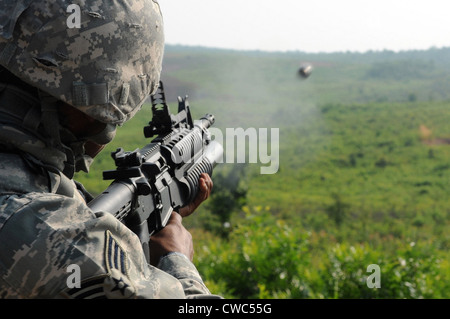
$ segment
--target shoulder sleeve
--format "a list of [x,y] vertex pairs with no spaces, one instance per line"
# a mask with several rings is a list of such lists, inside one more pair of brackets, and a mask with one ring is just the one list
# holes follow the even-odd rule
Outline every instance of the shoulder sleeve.
[[162,257],[159,262],[158,268],[173,276],[179,280],[183,286],[184,292],[188,298],[222,298],[216,295],[212,295],[204,283],[194,264],[183,254],[175,252],[172,252]]
[[[11,196],[8,201],[19,201],[27,204],[14,206],[19,208],[8,220],[0,231],[0,241],[2,245],[0,257],[0,272],[2,276],[0,283],[0,294],[4,297],[39,298],[184,298],[193,290],[183,283],[183,279],[188,278],[194,273],[200,278],[193,265],[185,266],[185,261],[171,258],[170,262],[179,271],[172,274],[147,264],[138,237],[109,213],[94,213],[80,200],[52,194],[32,193],[23,196]],[[202,293],[210,293],[203,289]],[[174,274],[181,276],[176,278]]]

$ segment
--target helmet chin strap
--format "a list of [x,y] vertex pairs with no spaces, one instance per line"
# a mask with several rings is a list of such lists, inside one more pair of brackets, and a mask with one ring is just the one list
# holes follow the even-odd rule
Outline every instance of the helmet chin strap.
[[60,127],[57,104],[58,100],[54,97],[46,93],[39,89],[39,97],[41,104],[41,122],[46,132],[49,136],[51,145],[52,146],[62,151],[63,147],[61,142],[60,131]]
[[[63,152],[66,156],[64,163],[64,167],[63,174],[72,179],[75,171],[75,160],[74,151],[70,148],[64,145],[61,138],[61,129],[58,112],[58,100],[54,97],[39,89],[38,91],[41,107],[41,123],[49,138],[47,142],[49,142],[51,147]],[[65,139],[70,135],[72,135],[71,139],[76,137],[68,132],[63,132]]]
[[86,140],[76,140],[70,144],[70,148],[75,156],[75,172],[82,171],[88,173],[95,156],[103,149],[105,145],[112,141],[115,136],[116,132],[116,125],[108,124],[101,132],[92,136],[87,137]]
[[[60,120],[59,109],[60,104],[59,100],[38,89],[35,95],[30,93],[18,86],[4,83],[0,80],[0,137],[4,148],[18,149],[29,153],[47,167],[54,167],[55,170],[60,171],[69,178],[73,178],[75,172],[80,171],[88,172],[95,156],[102,149],[102,145],[106,145],[114,138],[116,131],[116,125],[109,124],[105,125],[102,131],[94,135],[81,138],[76,137]],[[18,130],[15,134],[13,130],[2,130],[1,128],[7,126]],[[37,143],[38,139],[41,144]]]
[[[88,173],[95,156],[102,150],[104,145],[108,144],[115,137],[116,129],[116,125],[108,124],[102,131],[92,136],[81,139],[77,138],[71,131],[61,126],[60,128],[61,144],[64,149],[68,159],[73,159],[73,162],[66,162],[66,168],[69,172],[72,171],[76,172],[81,171]],[[70,176],[65,172],[63,173],[69,177],[73,177],[73,172]],[[93,148],[92,146],[95,146],[96,150],[91,152]]]
[[82,140],[77,140],[74,136],[74,142],[70,143],[70,148],[75,156],[75,172],[82,171],[88,173],[95,156],[103,149],[104,145],[110,143],[115,136],[116,132],[116,125],[111,124],[107,124],[103,130],[95,135],[89,136]]
[[95,135],[82,138],[78,138],[68,129],[62,126],[59,119],[58,106],[58,99],[40,90],[39,91],[39,96],[41,104],[41,122],[44,129],[50,138],[49,142],[51,146],[65,153],[66,159],[63,172],[67,177],[72,178],[75,172],[81,171],[88,172],[91,165],[96,154],[86,154],[85,143],[90,141],[98,145],[106,145],[115,137],[116,129],[116,125],[111,124],[107,124],[103,130]]

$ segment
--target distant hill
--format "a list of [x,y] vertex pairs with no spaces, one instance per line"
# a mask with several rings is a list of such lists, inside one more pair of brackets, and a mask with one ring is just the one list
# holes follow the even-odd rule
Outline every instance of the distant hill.
[[[215,126],[223,130],[227,128],[280,128],[282,140],[280,146],[281,158],[293,158],[289,164],[292,169],[303,167],[302,163],[314,160],[324,140],[329,138],[325,133],[328,129],[328,117],[336,111],[336,105],[348,108],[353,105],[375,105],[381,116],[388,116],[389,108],[404,103],[422,103],[422,107],[414,110],[425,110],[427,103],[450,101],[450,48],[397,52],[387,51],[359,53],[326,53],[312,54],[301,52],[273,53],[254,51],[239,51],[196,47],[166,46],[162,78],[165,83],[166,95],[174,108],[177,95],[188,95],[194,116],[199,117],[209,111],[217,117]],[[282,165],[281,172],[274,180],[296,184],[291,180],[295,173]],[[311,76],[305,80],[297,75],[298,68],[305,63],[310,63],[314,67]],[[392,119],[400,120],[403,110],[409,108],[407,104],[392,112]],[[369,108],[353,120],[364,122],[373,115],[368,114]],[[272,198],[273,192],[259,193],[253,185],[254,191],[266,198]],[[350,124],[350,117],[341,122],[354,126],[359,124]],[[445,110],[445,104],[437,106],[439,110]],[[419,124],[406,134],[413,134]],[[334,112],[325,114],[329,109]],[[391,125],[397,124],[392,120]],[[259,176],[256,181],[263,179]],[[258,183],[258,187],[265,186]]]
[[[273,53],[254,51],[238,51],[197,47],[175,46],[168,45],[166,49],[163,71],[163,78],[167,83],[166,87],[172,91],[189,92],[192,98],[222,97],[228,99],[249,99],[250,95],[261,94],[265,99],[283,92],[302,89],[304,93],[301,97],[318,103],[329,102],[345,103],[381,101],[402,102],[413,98],[419,101],[442,100],[450,100],[450,91],[447,86],[450,81],[450,48],[434,49],[419,51],[404,51],[396,53],[392,51],[371,51],[364,53],[321,53],[313,54],[301,52]],[[314,66],[313,74],[307,81],[301,82],[296,77],[296,71],[302,62],[309,62]]]
[[[450,288],[450,210],[449,206],[450,190],[450,48],[432,49],[424,51],[308,54],[301,52],[277,53],[232,51],[197,47],[166,46],[162,77],[171,111],[176,112],[176,96],[188,95],[194,118],[199,118],[207,112],[216,115],[215,126],[225,132],[227,128],[279,129],[279,141],[257,141],[258,150],[278,144],[278,172],[270,175],[259,174],[262,163],[223,163],[216,168],[213,176],[214,186],[211,198],[183,222],[192,232],[195,244],[195,263],[211,291],[229,298],[449,298]],[[118,130],[117,136],[95,160],[90,174],[77,174],[77,178],[94,194],[101,192],[110,183],[101,180],[101,171],[114,168],[110,153],[118,147],[133,151],[149,142],[143,135],[142,129],[152,117],[149,105],[144,105],[140,113]],[[370,289],[367,283],[368,266],[374,264],[381,267],[381,289]],[[312,74],[306,79],[297,76],[298,68],[306,62],[313,66]]]

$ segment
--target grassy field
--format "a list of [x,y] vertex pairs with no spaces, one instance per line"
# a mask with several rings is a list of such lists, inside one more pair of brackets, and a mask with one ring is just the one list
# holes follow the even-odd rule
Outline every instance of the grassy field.
[[[214,177],[215,186],[213,197],[185,222],[193,234],[196,248],[195,262],[212,292],[231,298],[450,298],[450,89],[450,49],[393,53],[389,51],[380,52],[319,54],[244,52],[182,47],[167,47],[163,75],[167,96],[173,112],[177,95],[188,95],[195,119],[208,112],[215,114],[217,128],[278,128],[280,133],[279,146],[279,171],[271,175],[260,175],[261,163],[241,165],[226,162],[216,169]],[[150,107],[145,106],[139,115],[119,129],[116,139],[97,158],[89,175],[78,174],[77,178],[93,193],[100,193],[109,184],[101,179],[101,171],[114,167],[108,153],[120,146],[130,151],[145,144],[141,128],[151,119]],[[366,267],[374,264],[380,267],[381,288],[367,288],[371,273]],[[315,69],[306,81],[296,75],[301,63],[311,63]]]

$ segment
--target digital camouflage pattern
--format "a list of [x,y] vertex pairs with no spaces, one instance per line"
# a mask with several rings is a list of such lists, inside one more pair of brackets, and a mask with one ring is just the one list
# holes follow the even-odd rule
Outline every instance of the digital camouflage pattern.
[[[53,185],[49,180],[52,174],[36,167],[16,154],[0,153],[0,221],[0,298],[180,298],[204,296],[211,296],[193,264],[183,255],[173,254],[162,258],[157,269],[147,264],[138,237],[109,213],[93,213],[86,205],[79,192],[75,190],[72,198],[52,193],[48,185]],[[79,265],[82,285],[78,288],[69,286],[71,273],[71,265]]]
[[[37,132],[41,116],[39,106],[24,92],[5,99],[4,94],[13,92],[12,87],[1,86],[0,92],[0,298],[178,298],[211,296],[194,265],[183,255],[171,254],[162,258],[158,267],[148,266],[138,237],[108,212],[94,213],[87,206],[84,198],[66,172],[71,152],[55,146],[50,137]],[[112,125],[120,125],[135,114],[149,94],[155,91],[159,82],[163,52],[163,24],[158,2],[146,0],[69,0],[0,0],[0,64],[24,81],[77,108],[93,118]],[[66,9],[72,3],[81,7],[81,28],[68,28]],[[80,286],[73,287],[72,271],[74,266],[80,269]]]
[[[120,125],[134,115],[140,108],[147,97],[156,91],[159,81],[163,55],[164,40],[162,15],[157,1],[135,0],[120,1],[88,0],[15,0],[0,0],[0,64],[9,70],[24,81],[77,108],[93,118],[105,123]],[[81,28],[68,28],[67,21],[72,13],[66,9],[73,3],[81,8]]]

